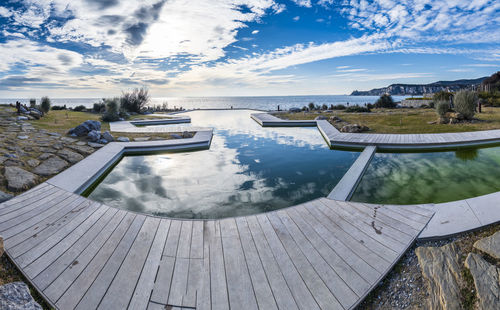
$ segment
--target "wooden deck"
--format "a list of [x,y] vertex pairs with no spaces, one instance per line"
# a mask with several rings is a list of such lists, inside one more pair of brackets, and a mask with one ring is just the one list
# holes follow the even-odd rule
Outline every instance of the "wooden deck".
[[216,220],[180,220],[154,217],[111,208],[44,182],[35,188],[0,205],[0,235],[4,236],[6,252],[34,286],[55,308],[64,309],[306,309],[352,309],[375,287],[412,243],[431,218],[433,212],[424,207],[380,206],[338,201],[322,198],[304,204],[273,212],[249,216]]

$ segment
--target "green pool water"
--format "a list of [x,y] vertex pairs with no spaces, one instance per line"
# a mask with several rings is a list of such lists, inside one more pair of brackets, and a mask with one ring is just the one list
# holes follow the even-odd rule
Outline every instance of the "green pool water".
[[283,208],[328,195],[356,159],[359,153],[329,149],[318,130],[314,128],[263,128],[250,118],[250,114],[256,112],[247,110],[231,111],[197,111],[181,114],[191,116],[192,126],[214,127],[214,136],[209,150],[169,153],[139,156],[125,156],[95,187],[88,197],[111,206],[139,212],[163,216],[183,218],[217,218],[253,214]]
[[455,151],[420,153],[376,153],[354,193],[352,201],[375,203],[396,204],[438,203],[459,200],[492,193],[500,190],[500,147],[492,147],[488,148],[468,149]]

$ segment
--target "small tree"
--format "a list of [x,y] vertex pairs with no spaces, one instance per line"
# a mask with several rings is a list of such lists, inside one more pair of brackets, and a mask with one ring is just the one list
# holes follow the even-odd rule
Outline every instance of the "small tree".
[[312,102],[311,101],[308,105],[309,110],[314,110],[316,107],[314,103]]
[[396,107],[396,103],[394,102],[392,97],[388,94],[385,94],[381,96],[380,97],[376,102],[375,104],[375,108],[394,108]]
[[439,116],[440,118],[444,118],[449,110],[450,109],[450,105],[448,101],[439,101],[435,104],[436,108],[436,112]]
[[104,102],[106,105],[106,112],[102,115],[102,120],[108,122],[116,121],[120,119],[119,110],[119,98],[112,98],[108,99],[105,99]]
[[150,97],[148,89],[143,87],[144,88],[137,88],[130,92],[123,93],[120,99],[121,107],[126,111],[131,112],[140,113],[143,108],[150,102]]
[[41,108],[42,112],[47,113],[49,112],[51,106],[51,102],[49,98],[49,97],[46,96],[41,98]]
[[472,91],[467,91],[463,90],[456,93],[454,97],[454,108],[456,112],[461,114],[467,119],[472,119],[475,113],[475,108],[478,98],[477,93]]

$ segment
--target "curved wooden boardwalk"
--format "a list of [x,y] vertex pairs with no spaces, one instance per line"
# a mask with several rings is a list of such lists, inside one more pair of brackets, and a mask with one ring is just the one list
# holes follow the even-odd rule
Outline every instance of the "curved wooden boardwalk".
[[6,253],[50,304],[59,309],[336,309],[350,309],[356,306],[387,273],[412,243],[434,214],[424,207],[380,206],[338,201],[322,198],[307,203],[273,212],[249,216],[216,220],[184,220],[161,218],[134,213],[109,207],[47,183],[43,184],[0,205],[0,234],[5,240]]

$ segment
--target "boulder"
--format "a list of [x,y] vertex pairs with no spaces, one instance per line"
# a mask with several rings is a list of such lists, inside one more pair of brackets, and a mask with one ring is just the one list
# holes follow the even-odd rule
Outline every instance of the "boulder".
[[474,243],[474,247],[479,250],[487,254],[496,259],[500,259],[500,231],[497,231],[496,233],[488,237],[479,240]]
[[358,133],[366,131],[370,130],[369,129],[369,128],[365,126],[356,124],[347,124],[349,125],[344,125],[340,130],[341,132],[352,133]]
[[190,135],[192,134],[187,131],[185,131],[182,133],[182,137],[185,138],[189,138],[193,137]]
[[423,276],[427,281],[429,285],[429,309],[461,309],[460,296],[460,280],[461,282],[458,249],[454,242],[441,247],[419,247],[415,250],[421,270]]
[[107,144],[108,142],[108,140],[102,138],[98,140],[97,139],[96,143],[103,144]]
[[479,255],[474,253],[469,253],[466,259],[465,264],[470,271],[473,277],[479,303],[479,309],[497,309],[500,304],[500,268],[490,264]]
[[121,136],[117,138],[116,141],[121,142],[130,142],[130,139],[127,137],[126,137]]
[[299,108],[290,108],[288,111],[292,113],[296,113],[301,112],[301,109]]
[[91,120],[87,120],[81,124],[69,130],[68,134],[71,135],[80,136],[84,136],[88,135],[88,133],[94,130],[100,132],[101,128],[101,124],[99,121]]
[[80,161],[81,160],[85,157],[80,154],[72,151],[68,149],[63,149],[59,151],[58,150],[57,155],[58,155],[70,163],[73,164]]
[[17,119],[19,121],[24,120],[28,120],[28,117],[26,116],[18,116]]
[[68,166],[68,163],[64,160],[57,156],[53,156],[48,159],[44,161],[32,171],[38,175],[44,176],[48,176],[56,174],[60,172]]
[[42,308],[33,298],[30,294],[29,287],[25,283],[21,282],[13,282],[0,286],[0,309],[7,310],[42,310]]
[[[6,192],[0,191],[0,203],[1,203],[10,199],[14,196],[13,195],[5,193]],[[1,253],[0,255],[1,257]]]
[[105,131],[102,135],[103,136],[101,137],[109,142],[114,141],[114,138],[109,131]]
[[96,130],[91,130],[87,135],[88,139],[93,142],[97,142],[101,137],[101,132]]
[[337,116],[331,116],[329,119],[330,122],[339,123],[337,122],[342,122],[342,119]]
[[328,120],[328,117],[327,117],[323,115],[320,115],[316,117],[315,120]]
[[182,139],[183,137],[181,135],[177,134],[171,134],[171,137],[175,139]]
[[26,190],[36,185],[38,178],[36,175],[21,168],[13,166],[8,166],[10,167],[5,167],[5,177],[7,181],[7,188],[11,191],[21,191]]

